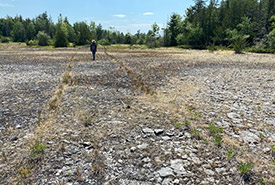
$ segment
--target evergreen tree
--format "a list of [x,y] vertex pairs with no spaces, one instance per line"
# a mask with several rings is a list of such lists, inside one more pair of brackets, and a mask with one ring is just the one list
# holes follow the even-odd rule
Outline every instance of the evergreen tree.
[[66,26],[63,21],[62,16],[63,15],[60,15],[58,21],[57,28],[54,40],[54,46],[57,47],[67,47],[68,45],[68,36],[66,28]]

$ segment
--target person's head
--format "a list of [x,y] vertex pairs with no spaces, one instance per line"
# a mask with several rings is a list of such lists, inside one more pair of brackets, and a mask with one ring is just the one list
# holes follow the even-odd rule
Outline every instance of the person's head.
[[92,40],[92,43],[96,43],[96,41],[94,40]]

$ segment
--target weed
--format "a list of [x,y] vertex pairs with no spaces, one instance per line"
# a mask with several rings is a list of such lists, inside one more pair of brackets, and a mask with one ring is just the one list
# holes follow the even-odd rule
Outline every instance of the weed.
[[171,104],[175,104],[176,102],[176,100],[172,100],[168,102]]
[[230,148],[227,153],[227,159],[230,160],[235,154],[235,152],[233,148]]
[[19,174],[23,177],[24,177],[28,176],[31,172],[31,170],[29,169],[25,169],[25,168],[21,166],[18,170]]
[[201,118],[202,117],[201,114],[194,112],[192,115],[193,118]]
[[271,150],[274,151],[275,151],[275,146],[271,146]]
[[200,131],[196,129],[191,129],[190,132],[191,136],[195,138],[200,139],[201,135],[200,137],[201,134],[201,131]]
[[60,89],[57,93],[58,98],[61,98],[62,94],[62,91]]
[[259,134],[260,139],[262,140],[264,137],[264,135],[261,131]]
[[243,175],[244,177],[244,175],[248,175],[251,171],[251,170],[253,167],[253,163],[251,162],[247,163],[241,163],[238,167],[238,169],[242,176]]
[[261,107],[259,105],[257,108],[258,111],[261,111]]
[[191,106],[188,106],[188,111],[190,112],[194,111],[195,108]]
[[84,120],[84,124],[87,128],[90,124],[91,126],[92,119],[91,121],[91,117],[86,117]]
[[35,141],[34,145],[31,147],[31,150],[30,155],[33,157],[38,157],[36,156],[40,157],[44,154],[46,146],[46,145],[39,142],[40,141]]
[[214,141],[217,146],[221,146],[221,144],[223,140],[221,136],[219,135],[214,137]]
[[175,127],[180,128],[182,127],[182,124],[177,122],[173,125],[175,125]]
[[223,133],[223,129],[221,128],[216,127],[213,123],[210,123],[209,128],[209,130],[210,134],[215,135]]
[[58,107],[57,98],[58,97],[55,97],[51,99],[49,103],[49,106],[50,110],[53,110],[57,108]]
[[191,122],[187,120],[184,122],[185,127],[186,126],[190,126],[191,124]]

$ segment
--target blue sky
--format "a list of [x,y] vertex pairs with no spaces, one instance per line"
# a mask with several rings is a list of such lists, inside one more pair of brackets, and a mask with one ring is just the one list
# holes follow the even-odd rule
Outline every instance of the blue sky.
[[73,23],[79,21],[88,21],[86,22],[95,21],[97,24],[101,23],[104,28],[115,27],[115,29],[124,32],[129,32],[133,34],[138,30],[145,32],[147,32],[155,21],[160,27],[164,27],[172,13],[175,12],[181,15],[185,15],[185,10],[193,4],[193,0],[0,0],[0,17],[21,15],[25,18],[32,18],[46,11],[52,18],[54,22],[56,22],[60,13],[64,16],[63,17],[67,16],[70,22]]

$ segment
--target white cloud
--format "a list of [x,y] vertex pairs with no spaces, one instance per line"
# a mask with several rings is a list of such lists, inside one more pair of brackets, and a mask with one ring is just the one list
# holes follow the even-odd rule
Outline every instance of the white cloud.
[[142,15],[148,16],[149,15],[154,15],[154,13],[152,12],[146,12]]
[[116,17],[123,18],[127,16],[123,14],[117,14],[112,16]]
[[0,2],[0,7],[14,7],[14,5],[8,4],[1,4]]

